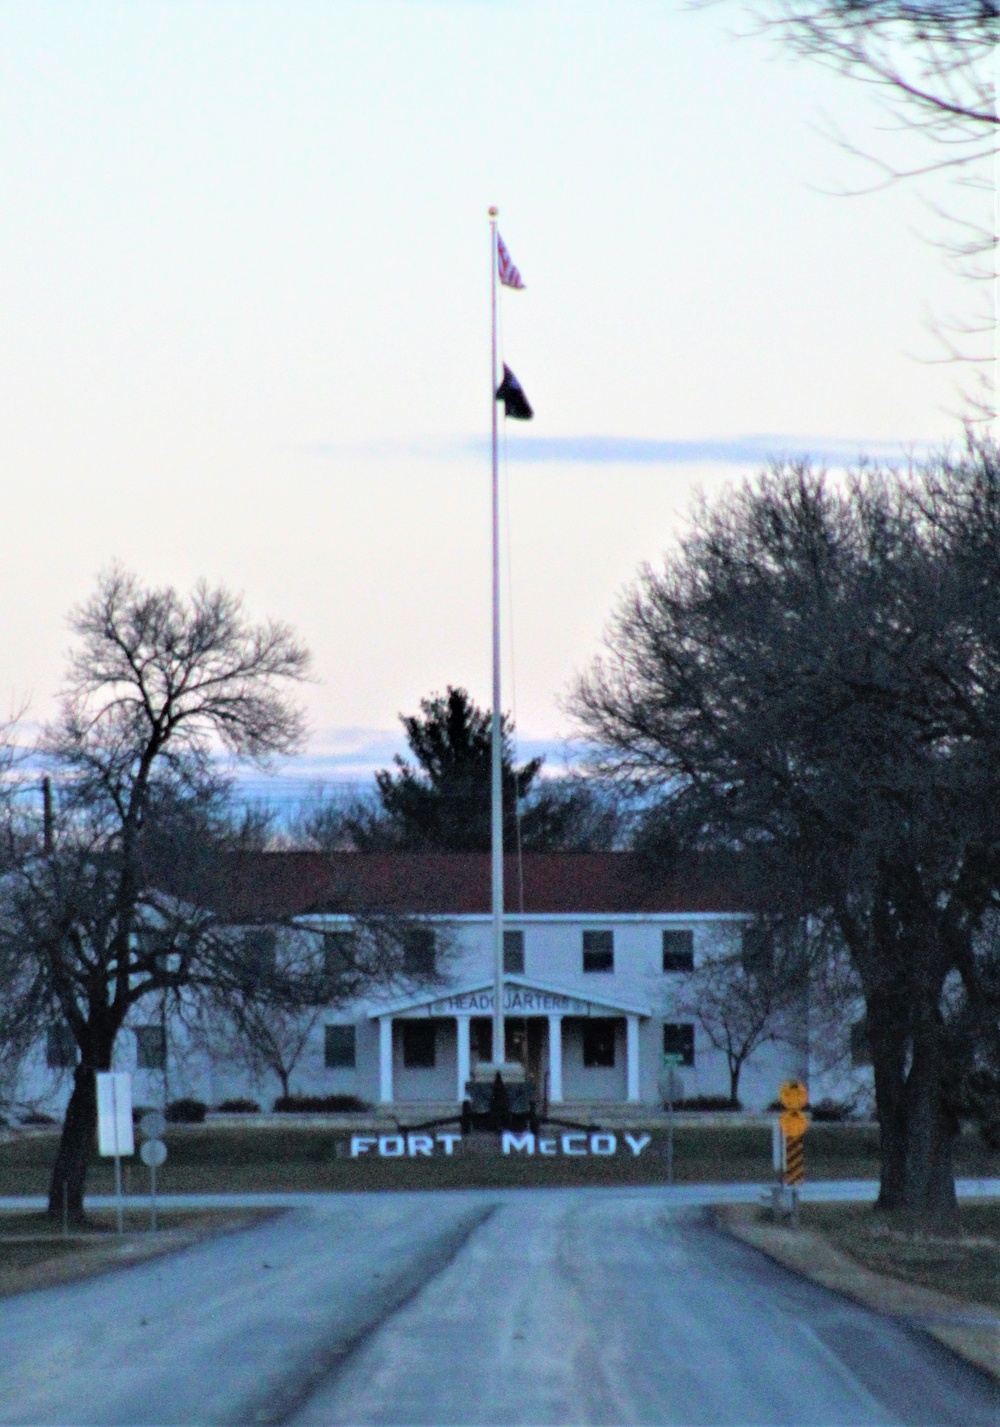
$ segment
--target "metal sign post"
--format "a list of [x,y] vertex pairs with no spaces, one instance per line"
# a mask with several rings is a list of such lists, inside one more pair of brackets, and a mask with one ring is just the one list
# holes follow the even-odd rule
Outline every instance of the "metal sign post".
[[100,1156],[114,1156],[116,1211],[116,1225],[118,1234],[124,1233],[121,1164],[121,1155],[132,1155],[134,1151],[131,1081],[130,1074],[121,1072],[96,1072],[97,1107],[98,1111],[98,1149]]
[[159,1111],[151,1111],[144,1115],[139,1126],[140,1134],[144,1141],[140,1149],[140,1158],[150,1171],[151,1232],[157,1229],[156,1171],[167,1159],[167,1146],[160,1137],[164,1133],[166,1125],[165,1117]]
[[667,1126],[667,1184],[673,1186],[674,1155],[674,1102],[678,1087],[675,1068],[683,1063],[683,1057],[678,1053],[664,1053],[662,1059],[664,1068],[665,1094],[668,1115]]

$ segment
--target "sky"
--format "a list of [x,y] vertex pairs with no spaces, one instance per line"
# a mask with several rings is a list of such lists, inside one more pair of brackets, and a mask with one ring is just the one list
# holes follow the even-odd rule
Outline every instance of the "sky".
[[929,323],[968,314],[973,297],[931,242],[933,181],[860,195],[874,173],[832,136],[892,157],[904,151],[865,91],[756,37],[738,5],[691,8],[677,0],[5,0],[0,12],[0,453],[4,478],[0,697],[32,727],[51,717],[70,641],[65,616],[114,560],[153,583],[189,588],[200,577],[242,592],[252,616],[287,619],[314,653],[314,680],[302,691],[312,732],[302,758],[283,770],[286,788],[320,778],[362,779],[400,746],[398,715],[453,683],[489,703],[489,204],[500,206],[500,230],[528,286],[502,297],[502,346],[537,413],[529,428],[511,425],[504,447],[505,704],[515,712],[524,752],[547,749],[554,769],[573,730],[565,698],[596,653],[614,603],[642,563],[664,558],[695,493],[753,473],[771,455],[808,452],[831,463],[922,448],[960,435],[955,368],[942,363]]

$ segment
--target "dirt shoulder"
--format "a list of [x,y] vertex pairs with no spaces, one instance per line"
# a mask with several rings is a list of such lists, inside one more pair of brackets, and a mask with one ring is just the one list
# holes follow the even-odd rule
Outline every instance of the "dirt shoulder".
[[52,1229],[51,1222],[41,1215],[28,1212],[0,1215],[0,1298],[72,1282],[184,1249],[213,1236],[246,1229],[281,1212],[274,1210],[243,1210],[239,1211],[204,1211],[163,1215],[156,1233],[148,1231],[148,1215],[127,1219],[123,1235],[117,1234],[110,1216],[94,1215],[87,1230],[64,1235]]
[[[992,1278],[994,1255],[1000,1255],[1000,1242],[988,1234],[964,1232],[957,1240],[910,1241],[870,1232],[860,1218],[866,1211],[850,1205],[804,1205],[803,1225],[797,1230],[771,1222],[757,1205],[719,1206],[714,1210],[717,1222],[735,1237],[810,1280],[851,1298],[878,1312],[903,1319],[926,1332],[978,1368],[1000,1381],[1000,1307],[970,1295],[970,1291]],[[955,1287],[963,1262],[980,1261],[977,1274],[965,1282],[963,1294],[942,1291],[935,1283]],[[994,1218],[1000,1213],[1000,1205],[991,1205]]]

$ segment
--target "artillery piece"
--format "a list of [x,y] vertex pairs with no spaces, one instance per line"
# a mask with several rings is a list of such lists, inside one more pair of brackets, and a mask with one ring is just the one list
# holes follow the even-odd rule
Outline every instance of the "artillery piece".
[[520,1131],[527,1129],[537,1135],[539,1127],[539,1119],[536,1087],[526,1074],[525,1067],[516,1061],[500,1065],[481,1063],[473,1066],[470,1080],[466,1084],[466,1097],[462,1104],[461,1129],[463,1137],[475,1129],[500,1133],[505,1130]]

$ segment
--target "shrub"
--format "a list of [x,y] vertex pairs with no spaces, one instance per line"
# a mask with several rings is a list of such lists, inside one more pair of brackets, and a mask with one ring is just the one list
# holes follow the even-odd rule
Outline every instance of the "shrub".
[[330,1095],[328,1096],[297,1096],[279,1097],[275,1100],[273,1108],[276,1113],[328,1113],[335,1112],[344,1113],[368,1111],[370,1107],[367,1103],[352,1095]]
[[223,1101],[217,1107],[218,1113],[260,1113],[261,1105],[253,1099],[237,1097]]
[[742,1110],[742,1103],[738,1099],[734,1101],[724,1095],[701,1095],[673,1101],[674,1110],[689,1112],[715,1112],[719,1111],[734,1112]]
[[813,1106],[809,1107],[812,1120],[816,1122],[840,1122],[848,1120],[854,1111],[854,1106],[852,1102],[837,1102],[828,1098],[822,1100]]
[[208,1107],[203,1101],[187,1097],[170,1102],[164,1113],[166,1120],[171,1123],[200,1123],[204,1122]]

